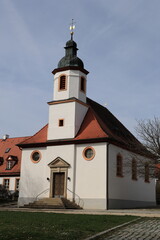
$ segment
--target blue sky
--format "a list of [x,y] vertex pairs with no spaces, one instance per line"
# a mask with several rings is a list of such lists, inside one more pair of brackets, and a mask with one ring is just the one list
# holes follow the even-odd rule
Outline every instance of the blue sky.
[[64,55],[64,48],[66,41],[70,39],[69,24],[74,17],[76,23],[76,28],[74,38],[78,45],[79,50],[78,55],[83,61],[86,69],[90,72],[88,76],[88,88],[87,96],[105,106],[131,131],[135,133],[134,128],[137,124],[136,119],[147,119],[155,116],[159,117],[160,113],[160,79],[160,0],[154,0],[62,0],[0,0],[0,138],[5,134],[9,134],[10,137],[27,136],[32,135],[41,128],[48,122],[48,107],[47,102],[52,100],[53,86],[53,79],[52,70],[57,67],[57,63]]

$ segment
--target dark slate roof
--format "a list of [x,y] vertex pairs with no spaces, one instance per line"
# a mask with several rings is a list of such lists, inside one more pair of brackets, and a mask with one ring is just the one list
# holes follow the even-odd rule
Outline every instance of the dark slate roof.
[[75,41],[71,40],[70,40],[66,42],[66,48],[65,46],[66,51],[65,52],[65,56],[60,60],[58,64],[58,68],[69,67],[74,66],[79,67],[83,69],[84,67],[83,61],[79,58],[77,56],[77,45]]
[[128,129],[111,113],[107,108],[88,98],[87,99],[87,103],[91,108],[93,110],[96,117],[99,123],[103,130],[108,136],[108,140],[109,140],[114,143],[119,145],[119,144],[123,147],[125,147],[131,150],[142,151],[142,148],[144,151],[144,147]]

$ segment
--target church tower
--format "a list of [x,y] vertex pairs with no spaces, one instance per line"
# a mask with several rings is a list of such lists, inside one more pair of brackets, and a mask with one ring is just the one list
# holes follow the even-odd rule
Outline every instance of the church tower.
[[71,32],[71,39],[66,42],[65,51],[65,56],[60,60],[58,64],[58,68],[54,69],[52,73],[54,74],[54,84],[53,101],[49,102],[49,117],[48,136],[48,140],[65,139],[74,138],[76,135],[81,125],[88,108],[86,104],[86,89],[87,77],[88,71],[84,69],[84,65],[81,59],[77,57],[77,49],[78,51],[77,45],[75,41],[73,41],[73,32]]

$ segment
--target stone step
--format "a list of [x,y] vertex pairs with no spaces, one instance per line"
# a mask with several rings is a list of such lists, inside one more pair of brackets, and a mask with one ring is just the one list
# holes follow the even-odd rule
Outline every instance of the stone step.
[[52,204],[50,205],[54,204],[53,205],[57,204],[58,205],[62,204],[62,200],[59,198],[60,199],[56,198],[50,198],[48,199],[41,199],[34,202],[37,204]]
[[66,209],[64,208],[69,209],[83,209],[75,203],[65,198],[42,198],[44,199],[37,200],[31,203],[27,204],[26,204],[22,207],[29,208],[46,209]]
[[29,205],[25,205],[22,207],[27,208],[42,209],[65,209],[65,207],[64,206],[56,205],[45,205],[47,204],[42,205],[30,204],[31,205],[27,204]]
[[65,198],[62,198],[63,203],[65,206],[65,208],[70,209],[82,209],[79,205],[74,202],[69,200]]

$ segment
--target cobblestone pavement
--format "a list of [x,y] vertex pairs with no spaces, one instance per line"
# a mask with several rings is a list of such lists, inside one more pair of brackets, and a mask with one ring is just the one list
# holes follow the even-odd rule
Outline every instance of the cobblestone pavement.
[[160,219],[145,219],[147,220],[143,220],[140,222],[129,225],[113,232],[107,235],[103,238],[102,237],[98,239],[109,240],[160,240]]

